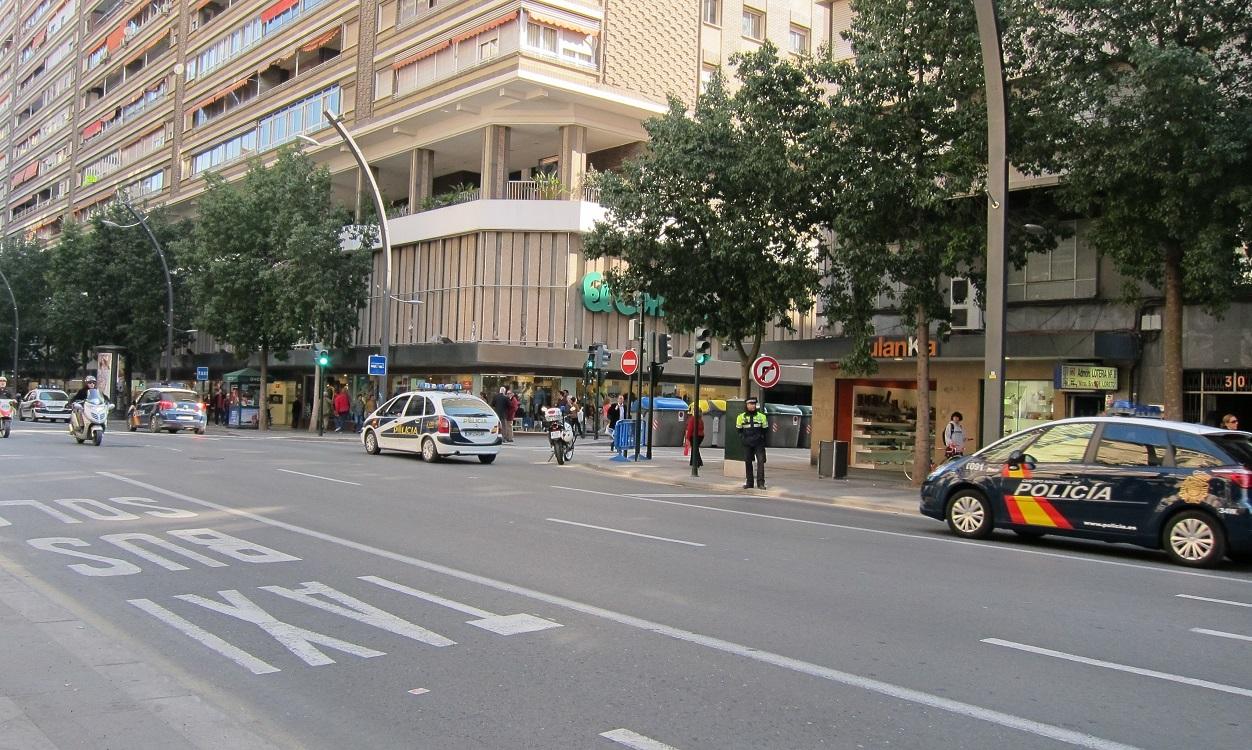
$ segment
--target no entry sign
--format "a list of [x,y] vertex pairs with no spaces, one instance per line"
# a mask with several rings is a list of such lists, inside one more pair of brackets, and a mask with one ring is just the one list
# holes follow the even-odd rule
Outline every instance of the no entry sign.
[[627,376],[633,375],[637,371],[638,365],[638,355],[635,350],[629,349],[622,353],[621,370]]
[[751,369],[753,380],[761,387],[766,389],[774,387],[779,381],[781,377],[781,368],[777,360],[767,355],[762,355],[755,360]]

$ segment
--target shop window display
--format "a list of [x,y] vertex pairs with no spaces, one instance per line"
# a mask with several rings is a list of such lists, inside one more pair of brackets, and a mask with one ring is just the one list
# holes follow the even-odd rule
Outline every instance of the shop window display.
[[1036,381],[1018,380],[1005,381],[1003,436],[1046,423],[1053,419],[1054,385],[1051,381],[1043,380]]
[[[852,432],[852,466],[856,468],[902,470],[912,463],[916,441],[917,391],[867,386],[855,386],[853,393]],[[934,424],[934,411],[932,407],[931,419]]]

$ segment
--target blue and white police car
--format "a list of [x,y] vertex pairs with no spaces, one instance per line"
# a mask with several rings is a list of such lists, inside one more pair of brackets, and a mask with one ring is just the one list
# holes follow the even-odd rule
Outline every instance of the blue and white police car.
[[1030,537],[1052,534],[1160,548],[1176,563],[1191,566],[1213,566],[1225,556],[1241,561],[1252,558],[1252,434],[1193,424],[1142,418],[1098,417],[1060,420],[1013,434],[971,455],[939,466],[928,476],[921,489],[920,513],[946,522],[955,535],[981,539],[1000,527]]
[[434,385],[395,396],[366,417],[361,439],[365,450],[374,456],[385,450],[418,453],[428,462],[437,462],[448,456],[475,456],[484,464],[493,463],[503,443],[499,419],[488,404],[472,394],[461,392],[459,385]]

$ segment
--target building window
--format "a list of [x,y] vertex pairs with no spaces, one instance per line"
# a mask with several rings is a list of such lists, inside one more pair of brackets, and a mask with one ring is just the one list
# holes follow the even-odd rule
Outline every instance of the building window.
[[721,0],[703,0],[703,21],[708,24],[720,26],[721,22]]
[[717,70],[717,66],[708,64],[704,64],[701,69],[700,76],[700,93],[703,94],[706,90],[714,75]]
[[764,39],[765,31],[765,16],[764,12],[744,7],[742,17],[742,35],[747,38],[760,41]]
[[499,55],[499,38],[493,38],[479,43],[478,48],[478,57],[480,61],[494,58]]
[[1097,257],[1095,252],[1086,242],[1076,222],[1071,222],[1068,227],[1070,236],[1059,239],[1055,248],[1047,252],[1030,254],[1023,269],[1010,266],[1008,271],[1007,302],[1093,298],[1096,294]]
[[557,29],[531,22],[527,26],[527,45],[532,48],[539,49],[552,54],[557,54],[557,44],[558,34]]
[[790,27],[789,38],[789,48],[791,52],[798,55],[805,54],[809,51],[809,30],[798,26],[794,25]]

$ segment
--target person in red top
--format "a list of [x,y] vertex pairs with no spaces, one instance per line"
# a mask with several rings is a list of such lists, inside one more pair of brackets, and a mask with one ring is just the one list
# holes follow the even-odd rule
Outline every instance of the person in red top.
[[697,467],[703,466],[703,462],[699,452],[699,448],[705,435],[703,420],[695,418],[694,410],[688,412],[686,423],[684,444],[694,453],[694,462]]
[[335,432],[341,432],[350,414],[351,408],[351,402],[348,392],[348,387],[343,385],[333,399],[333,407],[335,415],[336,428]]

